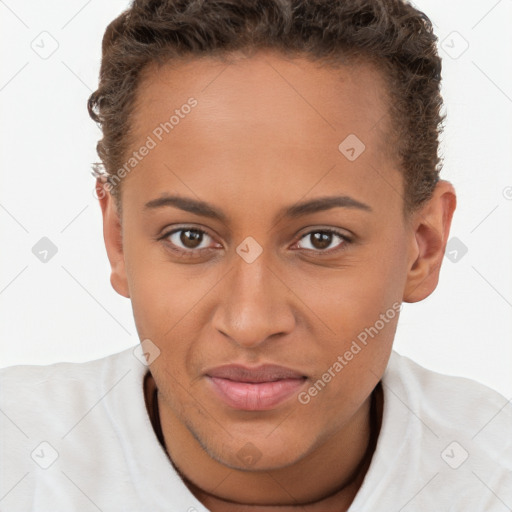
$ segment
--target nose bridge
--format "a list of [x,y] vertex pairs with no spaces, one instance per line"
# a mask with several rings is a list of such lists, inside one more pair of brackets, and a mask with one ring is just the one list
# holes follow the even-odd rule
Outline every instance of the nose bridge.
[[232,296],[238,300],[239,304],[254,307],[264,307],[264,304],[272,300],[272,289],[275,288],[270,281],[271,272],[268,266],[269,263],[266,255],[262,254],[250,263],[241,257],[238,261],[235,257],[235,267],[231,273],[231,288]]
[[249,346],[254,346],[264,342],[268,337],[274,334],[289,332],[293,327],[293,314],[287,301],[287,289],[274,275],[268,255],[264,251],[252,261],[237,254],[234,259],[232,270],[226,275],[220,300],[214,317],[215,327],[240,345]]

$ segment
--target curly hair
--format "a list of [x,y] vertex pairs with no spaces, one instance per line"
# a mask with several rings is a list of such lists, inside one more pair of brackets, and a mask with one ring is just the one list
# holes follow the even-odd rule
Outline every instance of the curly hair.
[[[133,0],[129,7],[108,25],[102,40],[102,56],[98,89],[90,95],[88,102],[89,116],[101,126],[103,138],[96,144],[101,163],[93,164],[93,176],[110,179],[121,166],[130,144],[130,131],[138,85],[150,64],[162,65],[172,59],[211,56],[223,57],[241,51],[249,53],[262,49],[278,50],[284,56],[299,56],[323,62],[334,67],[361,60],[374,64],[385,76],[391,129],[387,136],[387,143],[404,178],[404,212],[413,212],[430,198],[439,178],[441,159],[438,155],[439,137],[444,119],[440,90],[441,74],[441,60],[437,51],[437,39],[427,16],[402,0]],[[120,207],[118,187],[111,187],[110,191]]]

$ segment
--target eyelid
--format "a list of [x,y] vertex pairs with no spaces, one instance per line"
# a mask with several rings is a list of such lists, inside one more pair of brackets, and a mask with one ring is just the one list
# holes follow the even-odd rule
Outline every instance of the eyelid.
[[354,235],[349,231],[345,229],[328,226],[321,226],[323,225],[318,226],[312,225],[314,226],[309,226],[303,229],[298,235],[299,239],[303,238],[306,235],[317,232],[327,232],[332,233],[344,238],[351,240],[354,238]]
[[320,232],[325,233],[329,233],[337,236],[341,238],[343,241],[334,248],[330,249],[319,250],[311,249],[306,249],[300,248],[294,250],[300,250],[305,251],[309,253],[313,253],[320,256],[325,255],[331,255],[343,250],[345,250],[347,245],[353,243],[353,236],[349,235],[338,229],[330,227],[314,227],[299,235],[299,239],[294,245],[294,246],[298,244],[302,239],[314,233]]
[[[298,240],[293,245],[293,246],[297,245],[303,238],[314,233],[321,232],[333,234],[341,238],[343,242],[333,249],[318,250],[298,248],[293,250],[305,251],[309,253],[315,253],[318,255],[329,255],[345,249],[345,246],[353,242],[353,237],[336,228],[328,227],[310,227],[306,229],[309,229],[298,236]],[[178,247],[167,239],[172,235],[177,232],[190,230],[195,231],[208,236],[213,240],[215,237],[210,234],[207,230],[191,225],[183,225],[174,227],[166,231],[164,230],[163,234],[157,237],[157,240],[162,240],[166,241],[173,246],[172,249],[177,252],[184,254],[195,254],[202,253],[213,248],[207,247],[196,249],[186,249]]]
[[[190,225],[182,225],[163,231],[162,235],[157,236],[157,240],[162,240],[167,241],[169,237],[177,232],[184,231],[194,231],[200,233],[209,237],[213,240],[216,238],[205,229]],[[209,248],[193,249],[187,249],[177,248],[177,250],[184,252],[198,252],[203,250],[207,250]]]

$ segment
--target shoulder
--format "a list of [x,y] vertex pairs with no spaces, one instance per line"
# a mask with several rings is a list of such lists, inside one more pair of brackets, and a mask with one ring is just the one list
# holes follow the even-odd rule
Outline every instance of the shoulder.
[[30,388],[33,392],[38,393],[43,389],[48,390],[58,386],[60,390],[65,391],[61,386],[64,380],[71,387],[76,384],[92,386],[99,383],[107,372],[123,365],[127,358],[129,349],[100,358],[84,362],[60,362],[44,365],[23,364],[0,368],[0,376],[3,392],[0,398],[4,400],[8,399],[7,391],[13,388],[17,393],[24,388]]
[[427,417],[431,417],[441,426],[448,427],[455,424],[461,429],[464,418],[468,418],[470,424],[475,427],[493,418],[497,412],[501,416],[500,421],[512,429],[512,405],[507,398],[497,391],[479,382],[465,377],[443,374],[426,368],[407,357],[393,351],[382,383],[388,386],[390,391],[394,390],[401,394],[413,411]]
[[[9,510],[33,510],[34,504],[40,509],[49,509],[59,503],[59,510],[75,510],[83,498],[82,485],[88,489],[88,495],[110,505],[103,510],[120,510],[121,504],[114,505],[114,499],[119,501],[119,495],[123,497],[124,510],[133,510],[126,505],[134,499],[127,454],[133,444],[133,431],[141,439],[142,450],[151,449],[150,423],[145,414],[141,383],[147,368],[136,356],[136,346],[114,354],[88,362],[62,362],[46,365],[18,365],[0,369],[0,470],[11,477],[0,482],[0,496],[5,496],[5,503]],[[110,496],[108,490],[116,486],[119,494]],[[71,484],[77,481],[81,484],[75,490]]]
[[512,406],[506,398],[496,391],[471,379],[443,374],[428,369],[393,350],[381,381],[384,394],[382,425],[376,448],[369,470],[349,512],[401,510],[405,512],[430,512],[434,510],[457,512],[472,510],[503,511],[503,503],[512,503]]
[[99,358],[83,362],[58,362],[46,365],[24,364],[16,365],[0,368],[0,377],[4,386],[15,382],[18,386],[26,383],[32,385],[39,383],[46,383],[50,384],[54,380],[66,379],[75,380],[86,377],[93,374],[97,375],[102,372],[120,365],[129,360],[129,356],[133,353],[135,346],[122,351]]
[[[384,401],[383,424],[373,474],[384,475],[388,489],[379,499],[400,500],[408,504],[405,510],[432,510],[435,502],[437,510],[463,511],[469,508],[479,510],[500,510],[503,505],[502,500],[512,504],[512,404],[503,395],[487,386],[471,379],[439,373],[426,368],[393,350],[383,379]],[[419,482],[423,482],[426,489],[416,496]]]
[[15,424],[29,436],[46,425],[70,421],[77,411],[86,411],[103,396],[131,373],[134,378],[144,371],[144,366],[133,354],[135,346],[117,353],[87,362],[60,362],[47,365],[16,365],[0,369],[0,408],[10,418],[9,425]]

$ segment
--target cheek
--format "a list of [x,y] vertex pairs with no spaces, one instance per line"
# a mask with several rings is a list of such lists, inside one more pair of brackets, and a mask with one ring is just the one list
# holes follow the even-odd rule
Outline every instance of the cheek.
[[403,240],[390,238],[379,248],[370,248],[358,262],[354,257],[347,266],[325,274],[325,280],[321,275],[300,281],[300,288],[295,290],[311,308],[318,329],[314,338],[318,340],[316,346],[308,346],[316,372],[313,381],[318,383],[304,399],[315,403],[314,407],[329,409],[333,403],[343,400],[354,405],[360,403],[382,376],[391,352],[399,316],[405,276]]
[[304,309],[305,314],[310,320],[309,329],[321,338],[338,340],[336,350],[342,350],[345,344],[367,327],[373,326],[380,318],[381,314],[389,313],[386,319],[386,327],[395,317],[395,304],[401,301],[405,280],[404,273],[399,269],[400,264],[391,258],[386,262],[382,256],[374,259],[367,258],[363,261],[352,261],[346,267],[306,274],[292,280],[294,293],[306,307]]
[[179,269],[168,261],[158,242],[154,242],[141,235],[133,233],[133,230],[128,229],[124,241],[124,250],[126,265],[126,269],[134,318],[140,337],[162,339],[162,334],[173,327],[192,305],[194,297],[193,289],[185,277],[181,275]]
[[314,360],[315,373],[311,378],[310,386],[297,399],[305,407],[311,417],[320,418],[335,428],[339,427],[354,414],[381,378],[386,368],[391,352],[401,304],[397,301],[388,307],[378,307],[383,302],[377,294],[377,299],[371,303],[366,295],[364,303],[353,306],[350,311],[338,311],[339,322],[336,326],[336,335],[324,339],[320,346],[316,347],[316,356],[312,355],[311,360]]
[[135,271],[129,274],[130,292],[134,319],[140,337],[153,339],[159,345],[156,340],[161,339],[161,333],[166,330],[172,328],[173,318],[172,311],[175,311],[174,304],[176,300],[176,296],[170,293],[162,276],[158,279],[156,268],[142,268],[138,267],[131,270]]
[[[190,364],[196,345],[195,341],[198,337],[204,321],[199,318],[205,313],[201,310],[205,297],[212,288],[216,276],[198,276],[191,278],[191,267],[186,265],[182,268],[163,259],[161,255],[153,258],[134,244],[126,253],[131,265],[127,267],[133,315],[140,340],[149,339],[159,348],[160,354],[152,365],[156,380],[160,374],[166,382],[177,376],[185,380],[185,373]],[[170,376],[165,372],[171,372]]]

